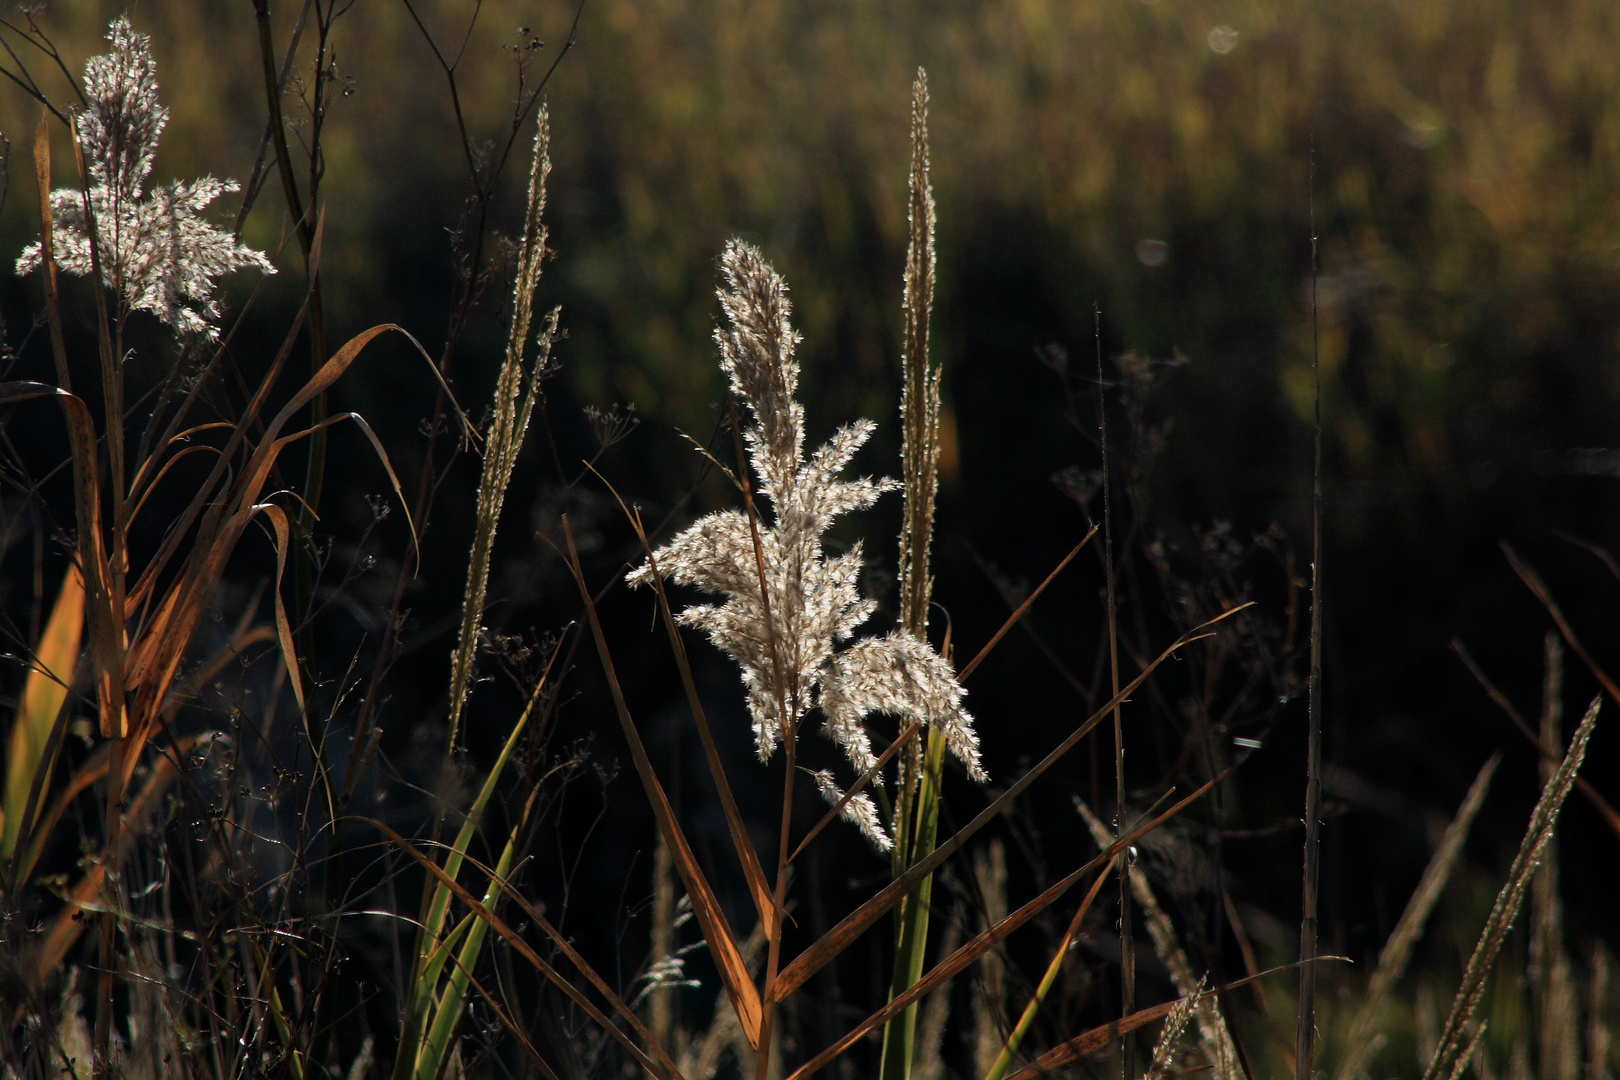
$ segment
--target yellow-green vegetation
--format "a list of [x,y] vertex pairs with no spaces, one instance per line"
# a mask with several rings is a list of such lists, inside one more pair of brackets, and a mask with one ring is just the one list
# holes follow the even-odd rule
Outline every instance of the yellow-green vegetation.
[[[1620,89],[1610,75],[1620,13],[1602,0],[1304,5],[1266,0],[1083,1],[691,4],[683,0],[589,0],[580,19],[581,50],[560,68],[550,92],[561,200],[557,234],[570,256],[557,270],[595,319],[574,323],[612,362],[574,373],[594,398],[621,397],[696,429],[719,387],[705,358],[712,259],[735,232],[780,246],[782,272],[800,286],[800,321],[817,359],[835,351],[860,363],[865,388],[842,407],[872,415],[901,333],[891,294],[907,240],[905,94],[919,63],[930,69],[944,317],[959,303],[960,255],[1003,250],[1073,284],[1061,302],[1080,325],[1095,296],[1123,340],[1158,353],[1178,345],[1202,360],[1255,333],[1267,338],[1299,414],[1309,413],[1309,328],[1299,298],[1307,159],[1314,133],[1322,230],[1322,356],[1330,433],[1363,472],[1393,463],[1444,469],[1466,412],[1510,413],[1531,381],[1512,361],[1558,347],[1597,319],[1620,277]],[[372,257],[413,213],[428,233],[459,205],[462,165],[441,78],[403,5],[361,3],[337,25],[338,70],[353,92],[334,101],[325,138],[331,302],[352,319],[390,291],[386,271]],[[217,5],[173,2],[144,11],[174,117],[159,165],[167,174],[246,173],[263,129],[254,36]],[[490,0],[468,42],[461,104],[477,137],[496,136],[510,113],[511,70],[497,46],[565,39],[573,7]],[[113,3],[50,10],[70,69],[95,50]],[[436,35],[459,32],[465,4],[437,0],[413,5]],[[247,237],[265,249],[280,227],[275,200],[264,200]],[[7,235],[29,236],[25,198],[8,203]],[[273,8],[279,41],[287,41],[298,5]],[[1144,239],[1169,245],[1159,267],[1137,259]],[[3,116],[33,115],[8,87]],[[1398,419],[1398,447],[1376,435],[1388,415]],[[1346,388],[1344,362],[1355,352],[1362,369]],[[956,347],[948,334],[937,345],[948,364]]]

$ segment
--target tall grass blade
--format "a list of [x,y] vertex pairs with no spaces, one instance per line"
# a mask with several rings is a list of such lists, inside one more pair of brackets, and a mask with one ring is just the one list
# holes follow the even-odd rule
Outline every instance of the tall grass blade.
[[1404,975],[1414,947],[1432,911],[1462,855],[1470,828],[1480,809],[1501,759],[1498,753],[1482,767],[1426,867],[1418,885],[1379,956],[1379,960],[1350,1029],[1344,1057],[1335,1073],[1336,1080],[1355,1080],[1364,1073],[1377,1048],[1373,1041],[1392,991]]
[[[450,877],[435,862],[383,822],[368,818],[363,820],[377,829],[397,847],[419,863],[478,919],[486,924],[541,975],[556,986],[577,1005],[607,1034],[625,1047],[640,1066],[661,1080],[678,1080],[677,1069],[663,1048],[651,1043],[648,1032],[635,1015],[566,942],[543,918],[537,920],[553,939],[564,947],[564,952],[635,1031],[648,1041],[650,1050],[659,1058],[656,1062],[631,1040],[573,984],[537,954],[516,931],[463,886]],[[489,877],[507,895],[516,900],[531,919],[539,914],[495,874]]]
[[1423,1080],[1434,1080],[1449,1073],[1462,1050],[1461,1042],[1466,1025],[1472,1020],[1484,990],[1485,982],[1519,910],[1531,878],[1552,837],[1559,811],[1573,786],[1573,780],[1582,763],[1602,702],[1595,697],[1576,732],[1566,757],[1543,789],[1516,857],[1484,927],[1440,1035],[1438,1047],[1425,1072]]
[[1112,861],[1119,853],[1202,797],[1219,780],[1225,777],[1224,773],[1216,780],[1210,781],[1153,819],[1124,837],[1011,914],[989,927],[938,964],[914,984],[791,1075],[787,1080],[802,1080],[840,1055],[869,1031],[887,1022],[979,958],[988,950],[1058,900],[1085,876],[1101,869],[1082,905],[1086,910],[1095,899]]
[[[433,1015],[416,1069],[416,1080],[436,1080],[460,1022],[468,985],[488,934],[488,923],[475,918],[470,925],[464,942],[455,957],[455,966],[433,1009]],[[502,884],[510,873],[519,838],[527,822],[534,800],[532,792],[518,820],[514,825],[495,867],[482,901],[484,908],[494,910],[500,900]]]
[[595,604],[584,579],[567,514],[562,518],[570,568],[582,596],[588,621],[605,671],[620,724],[637,771],[684,884],[705,939],[752,1048],[759,1050],[763,1017],[762,1002],[725,915],[682,832],[629,713],[597,615]]
[[[1186,999],[1197,1002],[1193,1010],[1206,1056],[1218,1080],[1230,1080],[1237,1075],[1238,1065],[1237,1049],[1220,1006],[1220,998],[1200,998],[1203,979],[1194,977],[1191,963],[1177,937],[1174,926],[1160,904],[1145,873],[1137,872],[1130,879],[1133,896],[1146,918],[1146,925],[1157,954],[1169,970],[1176,989]],[[1076,797],[1075,805],[1099,847],[1106,847],[1111,837],[1107,827],[1083,801]],[[1055,978],[1060,952],[1043,987]],[[1031,1003],[1029,1016],[1038,1006],[1044,993],[1038,993]],[[1065,947],[1079,927],[1076,923],[1065,940]]]
[[[1578,1004],[1572,967],[1565,943],[1559,887],[1558,843],[1550,842],[1535,872],[1531,888],[1530,963],[1534,1001],[1538,1007],[1540,1024],[1537,1033],[1539,1080],[1577,1080],[1580,1069]],[[1550,631],[1545,638],[1544,700],[1539,740],[1550,747],[1562,746],[1563,651],[1559,637]],[[1551,781],[1557,765],[1543,758],[1540,771],[1543,785]]]
[[1149,664],[1114,697],[1071,733],[1067,738],[943,844],[851,913],[781,971],[775,985],[775,1001],[784,1000],[915,888],[916,884],[957,852],[976,832],[998,815],[1110,714],[1114,705],[1127,699],[1159,666],[1183,646],[1207,636],[1207,629],[1250,605],[1238,605],[1181,636]]
[[[453,889],[441,878],[427,894],[418,951],[406,991],[408,1005],[393,1073],[396,1080],[412,1075],[422,1053],[442,969],[448,960],[453,935],[441,938],[448,914]],[[495,762],[492,764],[447,853],[442,873],[452,882],[459,873],[491,798],[547,684],[560,649],[553,653]]]
[[41,792],[48,790],[54,763],[49,747],[51,731],[67,696],[79,655],[84,616],[85,593],[82,576],[75,565],[70,565],[34,653],[10,736],[6,767],[6,784],[0,812],[0,859],[9,859],[17,847],[20,835],[33,827],[37,808],[30,810],[31,795],[37,775]]

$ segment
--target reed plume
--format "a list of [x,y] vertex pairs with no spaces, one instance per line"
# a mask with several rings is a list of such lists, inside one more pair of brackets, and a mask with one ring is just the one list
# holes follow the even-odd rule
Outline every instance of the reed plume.
[[[720,260],[726,286],[718,292],[726,322],[714,335],[731,389],[747,404],[752,420],[743,433],[753,474],[773,511],[771,523],[756,525],[744,511],[728,510],[704,516],[627,576],[630,585],[650,585],[653,574],[729,598],[724,603],[689,606],[676,617],[682,624],[702,630],[740,665],[759,758],[767,761],[781,741],[796,738],[799,722],[813,707],[822,710],[827,735],[840,746],[855,769],[863,773],[876,762],[863,722],[870,713],[883,713],[936,729],[972,777],[984,779],[972,717],[960,705],[964,692],[947,662],[924,641],[902,630],[848,642],[876,608],[856,586],[863,553],[859,542],[845,555],[830,557],[822,550],[822,536],[838,515],[868,507],[896,485],[890,480],[837,479],[876,427],[865,419],[844,426],[808,457],[804,454],[803,409],[795,398],[799,372],[787,285],[752,246],[733,239]],[[890,843],[869,797],[863,791],[848,801],[845,812],[881,850]]]
[[[124,311],[147,310],[177,331],[214,340],[220,307],[214,295],[216,277],[238,269],[255,268],[267,274],[276,272],[267,257],[204,220],[201,213],[222,194],[239,191],[237,181],[208,178],[162,185],[147,193],[145,187],[169,111],[158,103],[158,89],[149,36],[135,32],[127,16],[118,16],[108,27],[111,52],[88,59],[83,77],[87,109],[76,120],[76,136],[88,175],[89,189],[65,188],[51,192],[54,258],[63,271],[82,276],[100,275],[122,300]],[[42,242],[26,247],[15,267],[23,275],[43,264]]]

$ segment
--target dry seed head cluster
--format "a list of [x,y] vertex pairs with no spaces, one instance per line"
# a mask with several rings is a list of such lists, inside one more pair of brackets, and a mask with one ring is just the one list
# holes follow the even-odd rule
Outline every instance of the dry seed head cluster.
[[[147,36],[136,32],[122,15],[109,24],[110,53],[87,60],[83,85],[89,105],[75,123],[90,182],[88,194],[74,187],[52,191],[54,253],[60,268],[85,277],[94,273],[90,240],[94,231],[103,275],[128,311],[147,310],[178,331],[215,339],[219,305],[214,297],[215,279],[225,273],[250,266],[273,274],[268,258],[205,221],[201,212],[222,194],[239,190],[236,181],[207,177],[191,182],[173,182],[143,193],[168,112],[158,104],[155,68]],[[18,274],[29,273],[43,261],[40,243],[27,247],[16,265]]]
[[[974,779],[984,780],[971,716],[960,706],[964,692],[947,662],[925,642],[902,632],[847,643],[876,607],[860,595],[857,580],[862,554],[859,544],[842,556],[827,556],[821,538],[836,516],[871,506],[895,482],[838,478],[876,426],[865,420],[844,426],[811,455],[804,456],[803,408],[795,398],[799,373],[786,284],[754,248],[734,239],[720,260],[725,283],[719,294],[725,323],[715,332],[722,370],[751,413],[744,435],[759,491],[770,503],[772,521],[759,524],[759,559],[749,518],[742,510],[720,511],[699,520],[627,577],[633,586],[649,582],[653,567],[672,581],[729,597],[724,603],[689,607],[678,616],[683,624],[701,629],[741,665],[759,756],[765,761],[812,707],[823,710],[827,733],[863,773],[876,762],[862,720],[873,712],[914,720],[943,731],[950,749]],[[865,794],[850,800],[844,813],[881,847],[888,841]],[[766,591],[761,597],[761,560]]]

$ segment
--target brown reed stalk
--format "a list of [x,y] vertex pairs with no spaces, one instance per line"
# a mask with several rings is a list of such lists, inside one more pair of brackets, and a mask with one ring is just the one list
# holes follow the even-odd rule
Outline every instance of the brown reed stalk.
[[1434,1080],[1447,1075],[1461,1053],[1463,1033],[1478,1007],[1485,983],[1523,901],[1531,878],[1553,837],[1556,820],[1581,765],[1602,703],[1600,697],[1594,698],[1574,736],[1565,758],[1543,789],[1518,852],[1486,922],[1438,1040],[1438,1046],[1425,1071],[1423,1080]]

